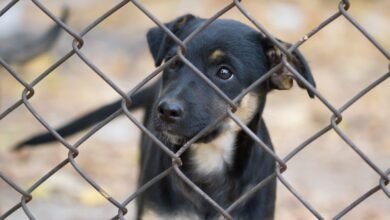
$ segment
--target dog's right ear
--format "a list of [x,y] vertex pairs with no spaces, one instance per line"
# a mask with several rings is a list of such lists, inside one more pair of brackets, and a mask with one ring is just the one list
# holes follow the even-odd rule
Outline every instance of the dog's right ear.
[[[149,47],[151,53],[154,59],[156,66],[159,66],[162,62],[166,54],[171,47],[174,46],[174,42],[164,30],[159,27],[151,28],[147,33],[147,40]],[[190,24],[196,17],[191,14],[187,14],[178,18],[173,21],[164,24],[171,32],[177,36],[180,32],[182,30]]]
[[[271,75],[271,76],[268,82],[269,89],[287,90],[291,88],[293,84],[294,77],[285,66],[283,68]],[[314,87],[316,86],[314,79],[308,64],[306,60],[302,54],[297,50],[292,53],[292,57],[288,60],[308,82],[310,84]],[[265,54],[267,61],[268,67],[271,68],[279,64],[282,60],[283,54],[281,50],[275,46],[269,38],[262,38],[262,44]],[[279,42],[287,48],[292,45],[277,39]],[[313,92],[307,89],[308,94],[312,99],[315,96]],[[298,81],[296,83],[302,88],[306,88],[303,84]]]

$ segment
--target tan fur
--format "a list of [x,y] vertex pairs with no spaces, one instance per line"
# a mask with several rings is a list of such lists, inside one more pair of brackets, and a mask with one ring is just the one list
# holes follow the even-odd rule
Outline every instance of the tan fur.
[[217,49],[211,53],[210,58],[209,56],[210,61],[215,61],[223,57],[224,55],[225,57],[225,54],[222,50],[218,49]]
[[162,215],[159,214],[151,210],[147,210],[143,215],[141,218],[143,220],[202,220],[195,214],[193,214],[185,212],[181,212],[176,214]]
[[[258,97],[256,94],[252,93],[248,93],[248,94],[244,96],[240,104],[240,105],[235,113],[235,114],[243,123],[247,124],[254,116],[258,109],[259,102]],[[234,123],[231,126],[238,128],[239,126],[229,118],[230,123]]]
[[[194,144],[191,147],[192,155],[192,163],[195,164],[195,168],[196,172],[206,175],[214,173],[223,171],[226,165],[231,165],[235,146],[234,145],[237,133],[241,128],[231,119],[229,118],[224,121],[224,131],[214,140],[208,143],[204,143]],[[235,113],[240,120],[244,123],[248,123],[253,117],[257,111],[258,99],[256,95],[252,94],[247,94],[242,100],[239,107]]]
[[225,164],[231,164],[234,147],[233,143],[234,143],[236,132],[230,131],[226,131],[214,140],[208,143],[204,143],[194,144],[191,149],[193,154],[192,158],[192,163],[194,163],[196,172],[207,175],[216,172],[221,172],[224,168]]

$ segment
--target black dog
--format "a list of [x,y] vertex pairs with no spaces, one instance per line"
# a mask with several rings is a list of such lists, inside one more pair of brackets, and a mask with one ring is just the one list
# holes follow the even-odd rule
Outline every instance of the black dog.
[[[245,192],[275,171],[275,161],[263,148],[256,143],[230,119],[225,119],[215,129],[198,139],[182,156],[183,164],[180,168],[189,178],[222,207],[226,208]],[[229,106],[221,97],[187,66],[180,61],[175,61],[165,70],[158,82],[134,95],[132,108],[142,107],[146,109],[144,123],[148,129],[174,151],[178,150],[183,144],[227,110]],[[253,29],[236,21],[218,19],[198,35],[196,35],[188,45],[185,56],[228,96],[232,99],[281,61],[281,53],[269,40]],[[138,197],[137,219],[220,219],[220,214],[173,173],[158,182]],[[267,93],[273,89],[289,89],[292,85],[292,77],[283,69],[273,74],[270,78],[242,98],[235,114],[268,146],[272,146],[262,115]],[[274,180],[230,213],[234,219],[273,219],[275,199],[276,181]],[[165,153],[147,136],[142,136],[139,185],[141,186],[173,164],[171,158]],[[175,56],[178,46],[158,27],[151,29],[147,35],[149,47],[157,66]],[[58,130],[61,135],[67,136],[100,121],[116,110],[120,108],[120,100],[97,110],[82,117]],[[168,28],[182,40],[206,21],[191,15],[185,15],[167,24]],[[291,62],[300,73],[314,86],[314,82],[309,69],[301,54],[296,51]],[[34,145],[55,140],[50,134],[43,134],[26,141],[17,146]]]

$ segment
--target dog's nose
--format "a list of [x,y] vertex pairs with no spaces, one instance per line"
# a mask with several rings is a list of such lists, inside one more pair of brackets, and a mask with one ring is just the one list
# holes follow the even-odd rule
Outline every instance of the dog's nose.
[[163,101],[161,102],[160,102],[157,108],[159,116],[161,119],[167,122],[173,122],[181,118],[183,113],[183,109],[181,105],[177,103],[173,102]]

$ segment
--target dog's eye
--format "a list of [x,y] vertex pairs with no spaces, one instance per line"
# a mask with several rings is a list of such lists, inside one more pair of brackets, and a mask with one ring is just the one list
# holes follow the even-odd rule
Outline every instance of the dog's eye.
[[217,77],[224,80],[228,80],[228,79],[232,78],[233,74],[231,70],[228,68],[224,66],[222,68],[221,66],[216,74]]

